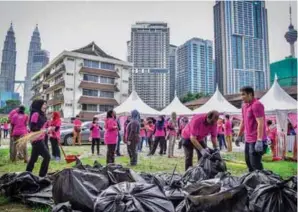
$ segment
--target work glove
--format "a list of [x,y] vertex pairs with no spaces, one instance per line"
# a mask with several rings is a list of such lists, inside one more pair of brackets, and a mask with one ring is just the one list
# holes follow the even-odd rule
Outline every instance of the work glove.
[[239,147],[240,146],[241,138],[242,137],[238,136],[235,142],[235,145]]
[[255,145],[255,151],[259,153],[263,152],[263,141],[261,140],[257,140],[256,144]]

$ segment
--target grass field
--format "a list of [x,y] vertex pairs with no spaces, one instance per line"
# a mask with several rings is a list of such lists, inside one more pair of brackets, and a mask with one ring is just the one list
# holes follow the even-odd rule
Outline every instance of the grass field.
[[[161,172],[166,172],[171,173],[177,164],[176,172],[180,173],[184,173],[184,158],[182,155],[177,158],[169,159],[165,156],[155,155],[157,156],[147,157],[145,153],[140,153],[139,158],[138,165],[132,168],[135,172],[148,172],[152,173]],[[278,174],[284,178],[287,178],[297,174],[297,163],[285,161],[273,162],[271,161],[272,155],[265,155],[263,158],[263,162],[264,168],[272,171]],[[223,158],[236,162],[227,162],[228,171],[234,175],[239,176],[247,172],[246,166],[244,160],[244,154],[239,152],[237,153],[222,153]],[[19,161],[14,163],[10,162],[8,157],[9,153],[9,149],[0,149],[0,176],[8,172],[21,172],[25,170],[26,166],[22,161]],[[36,208],[29,208],[18,203],[11,203],[5,198],[0,196],[0,211],[24,212],[31,211],[39,212],[44,211],[48,211],[48,209]],[[59,162],[51,161],[49,169],[49,172],[53,172],[61,170],[68,167],[71,167],[75,164],[67,164],[63,159]],[[65,151],[69,154],[85,154],[89,152],[90,146],[82,146],[80,147],[65,147]],[[93,165],[94,161],[96,160],[105,166],[105,154],[100,157],[95,157],[89,156],[82,158],[83,164],[88,164]],[[123,157],[116,157],[116,163],[129,167],[129,158],[125,156]],[[39,169],[41,162],[39,159],[35,166],[34,173],[38,174]]]

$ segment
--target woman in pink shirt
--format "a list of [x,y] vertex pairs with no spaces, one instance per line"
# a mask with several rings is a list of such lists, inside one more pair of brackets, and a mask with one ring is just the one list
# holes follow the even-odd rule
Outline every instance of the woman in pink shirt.
[[225,118],[224,128],[225,138],[227,142],[227,148],[228,152],[232,152],[232,124],[230,120],[230,116],[228,114],[225,116],[226,120]]
[[160,144],[160,150],[159,154],[162,155],[164,154],[165,149],[166,135],[166,131],[165,120],[163,116],[159,116],[157,122],[155,126],[155,130],[154,134],[155,138],[153,147],[148,156],[154,155],[154,154],[156,150],[158,145]]
[[24,162],[27,163],[28,161],[27,154],[28,156],[27,149],[27,145],[22,146],[19,150],[18,148],[17,150],[15,141],[16,141],[27,134],[28,117],[24,112],[25,112],[25,108],[24,106],[20,106],[18,112],[14,114],[14,115],[11,120],[11,124],[12,128],[11,130],[13,139],[13,147],[14,149],[12,151],[13,155],[12,156],[12,161],[16,161],[17,154],[21,154],[21,158],[24,158]]
[[7,138],[8,134],[9,126],[8,122],[5,122],[3,127],[4,133],[4,138]]
[[147,139],[149,147],[149,151],[151,151],[153,147],[153,135],[155,127],[155,126],[152,119],[147,119],[147,122],[145,126],[147,134]]
[[92,124],[90,128],[92,141],[91,152],[92,150],[92,155],[94,155],[94,150],[95,144],[96,142],[97,150],[97,154],[99,157],[100,151],[100,130],[101,130],[103,129],[99,126],[98,122],[98,118],[94,117],[93,120]]
[[52,119],[52,120],[48,122],[48,123],[50,127],[49,135],[52,149],[52,158],[56,160],[56,161],[60,161],[60,151],[59,147],[60,137],[60,130],[61,124],[60,113],[58,112],[53,112]]
[[169,138],[168,159],[169,158],[173,158],[174,156],[174,148],[177,137],[178,125],[177,120],[177,116],[175,112],[174,111],[171,115],[171,119],[169,121],[167,125],[167,127]]
[[105,121],[105,132],[104,139],[105,143],[107,146],[107,164],[116,162],[115,161],[115,150],[118,137],[118,125],[116,120],[115,119],[115,112],[112,110],[111,110],[107,112],[107,117]]
[[81,127],[82,123],[79,118],[79,115],[77,115],[76,118],[73,123],[74,124],[73,139],[73,145],[76,145],[77,142],[79,146],[80,144],[81,146]]
[[276,149],[277,141],[277,129],[273,124],[271,120],[269,120],[267,121],[266,132],[267,136],[271,141],[271,149],[273,157],[273,161],[276,157],[277,159],[277,147]]
[[141,141],[139,142],[138,149],[139,152],[142,152],[142,147],[144,142],[148,143],[147,142],[146,129],[144,120],[142,119],[141,118],[140,133]]
[[219,119],[217,123],[217,136],[220,149],[221,150],[222,150],[224,145],[227,150],[227,148],[225,140],[224,132],[224,128],[223,125],[224,127],[223,120],[221,119]]

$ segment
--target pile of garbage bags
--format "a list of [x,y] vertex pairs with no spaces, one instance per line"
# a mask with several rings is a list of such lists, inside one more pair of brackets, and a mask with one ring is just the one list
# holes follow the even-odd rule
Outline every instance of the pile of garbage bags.
[[226,166],[219,153],[215,152],[209,157],[201,159],[197,165],[188,169],[183,175],[172,173],[137,173],[130,169],[116,164],[104,166],[95,161],[94,166],[84,165],[78,160],[74,167],[66,169],[43,178],[38,177],[29,172],[4,174],[0,179],[0,190],[5,196],[30,204],[40,204],[50,206],[53,212],[86,212],[90,211],[99,212],[262,212],[295,212],[297,207],[297,176],[284,180],[279,176],[269,171],[256,171],[245,174],[241,177],[233,176],[227,172]]

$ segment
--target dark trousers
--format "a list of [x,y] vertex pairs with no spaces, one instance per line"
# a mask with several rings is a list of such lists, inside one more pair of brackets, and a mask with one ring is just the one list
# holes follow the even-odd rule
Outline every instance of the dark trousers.
[[112,163],[116,162],[115,161],[115,152],[116,144],[107,144],[107,161],[106,159],[107,164]]
[[4,138],[7,138],[8,134],[8,130],[6,129],[4,129]]
[[58,158],[62,157],[60,155],[60,151],[58,142],[59,142],[56,138],[52,138],[51,136],[50,140],[52,149],[52,156],[55,158],[60,157]]
[[147,142],[147,138],[145,137],[141,137],[141,139],[139,143],[138,144],[138,151],[142,151],[143,143],[145,142],[146,143]]
[[[197,154],[198,162],[202,156],[199,150],[195,148],[190,139],[184,139],[183,138],[182,143],[184,149],[185,157],[185,172],[189,167],[193,166],[193,150],[195,149]],[[204,148],[208,147],[204,141],[200,141],[201,146]]]
[[137,147],[138,147],[138,143],[134,142],[131,142],[128,146],[127,144],[127,148],[130,159],[130,164],[133,165],[137,165],[138,156],[138,152]]
[[181,138],[178,144],[178,149],[181,149],[182,147],[182,145],[183,139]]
[[247,143],[246,141],[245,146],[245,160],[250,173],[251,172],[257,170],[263,170],[262,159],[262,157],[263,153],[259,153],[255,151],[255,143],[257,142],[251,143]]
[[218,136],[217,136],[220,149],[221,151],[223,148],[224,145],[227,150],[227,144],[226,146],[225,138],[224,134],[218,134]]
[[120,151],[120,147],[121,139],[120,133],[118,133],[118,138],[116,148],[116,155],[120,156],[121,155]]
[[45,135],[44,142],[46,146],[46,147],[49,151],[48,141],[49,139],[48,135]]
[[147,139],[149,147],[149,152],[151,152],[153,147],[153,141],[152,136],[148,137]]
[[165,151],[165,146],[166,140],[164,136],[157,136],[159,137],[155,137],[155,139],[153,143],[154,143],[151,152],[150,150],[150,155],[154,155],[157,148],[160,143],[160,150],[159,154],[162,155]]
[[92,138],[92,144],[91,149],[93,155],[94,153],[94,149],[96,143],[97,150],[97,154],[99,155],[100,151],[100,138]]
[[47,176],[46,175],[48,171],[48,167],[50,162],[50,154],[44,142],[44,141],[40,140],[42,141],[37,141],[33,143],[32,144],[32,150],[30,159],[28,164],[27,165],[26,171],[32,172],[32,171],[34,168],[34,164],[35,164],[37,160],[39,155],[43,157],[43,160],[40,168],[39,175],[41,177]]

